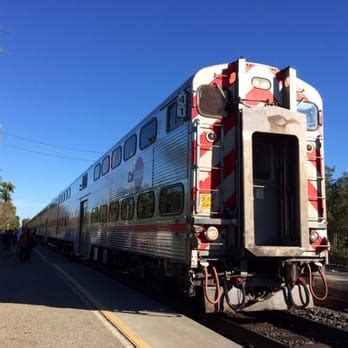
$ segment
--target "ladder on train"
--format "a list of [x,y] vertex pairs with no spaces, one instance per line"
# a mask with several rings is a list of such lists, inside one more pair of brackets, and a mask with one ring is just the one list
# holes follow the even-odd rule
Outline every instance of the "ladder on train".
[[[195,213],[204,216],[216,216],[222,213],[224,198],[223,200],[224,160],[224,127],[222,123],[209,124],[201,123],[197,119],[193,125],[194,140],[196,144],[195,153],[196,159],[196,163],[194,166],[194,177],[193,184],[196,189],[195,194],[195,203],[194,207]],[[207,177],[203,174],[213,175],[213,171],[218,171],[220,185],[215,188],[201,190],[200,183],[202,177]],[[207,145],[201,143],[200,137],[203,132],[207,133],[212,130],[218,128],[220,136],[217,142],[213,142],[212,145],[207,146]],[[204,165],[200,154],[201,150],[210,151],[212,160],[216,158],[217,165],[215,167],[212,162],[209,166]],[[201,206],[201,200],[206,193],[211,199],[210,203],[211,207],[210,211],[202,211]],[[217,196],[218,202],[215,201]],[[213,207],[217,207],[216,211]]]

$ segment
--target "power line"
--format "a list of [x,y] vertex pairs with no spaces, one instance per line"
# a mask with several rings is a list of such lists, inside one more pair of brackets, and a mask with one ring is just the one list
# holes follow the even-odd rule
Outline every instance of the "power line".
[[30,150],[12,145],[3,144],[4,147],[6,147],[21,151],[23,151],[33,153],[50,157],[73,160],[77,161],[94,162],[95,160],[83,158],[73,157],[56,155],[38,151],[32,150]]
[[55,148],[59,148],[74,151],[81,152],[85,152],[97,154],[101,154],[99,152],[88,150],[81,149],[67,146],[48,143],[40,141],[33,139],[20,136],[17,135],[12,133],[6,132],[3,131],[3,134],[11,137],[29,142],[35,143]]

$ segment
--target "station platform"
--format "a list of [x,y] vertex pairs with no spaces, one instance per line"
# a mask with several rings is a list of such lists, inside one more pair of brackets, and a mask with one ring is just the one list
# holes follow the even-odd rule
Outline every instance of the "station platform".
[[158,303],[102,274],[76,262],[71,262],[61,255],[47,248],[39,246],[34,252],[30,262],[20,263],[15,251],[6,254],[0,253],[0,272],[2,279],[0,290],[0,346],[13,347],[98,347],[178,347],[182,348],[197,346],[201,348],[208,347],[241,347],[235,343],[179,313]]
[[[348,272],[332,269],[326,269],[325,271],[326,279],[328,284],[329,294],[329,298],[334,299],[344,300],[348,302]],[[323,285],[320,276],[316,275],[314,281],[315,286],[319,288]]]

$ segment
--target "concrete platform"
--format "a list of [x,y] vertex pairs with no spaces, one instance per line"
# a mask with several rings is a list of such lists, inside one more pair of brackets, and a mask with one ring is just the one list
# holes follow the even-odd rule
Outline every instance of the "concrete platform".
[[333,270],[329,270],[325,272],[327,277],[328,282],[331,287],[341,291],[348,292],[348,272],[337,271]]
[[[325,273],[329,291],[329,298],[342,300],[348,302],[348,272],[345,272],[332,269],[326,269]],[[314,275],[314,284],[319,292],[322,287],[322,281],[320,275]]]
[[[29,304],[36,309],[36,318],[43,317],[37,324],[43,333],[43,337],[36,340],[46,342],[45,346],[54,346],[43,339],[48,335],[62,335],[65,331],[71,339],[60,346],[110,346],[114,339],[115,346],[129,346],[129,342],[140,347],[176,347],[185,348],[197,346],[201,348],[210,347],[238,347],[240,346],[184,316],[154,301],[135,291],[131,290],[111,279],[78,263],[69,262],[62,256],[46,248],[39,247],[30,264],[22,265],[15,261],[7,260],[6,264],[7,270],[10,266],[16,274],[13,278],[8,274],[5,281],[9,283],[20,282],[22,275],[15,270],[23,271],[25,267],[27,272],[35,272],[35,281],[24,279],[22,290],[25,296],[19,300],[16,296],[9,294],[5,302],[0,296],[0,313],[5,304],[20,312]],[[110,333],[110,329],[103,331],[100,320],[87,316],[94,311],[91,307],[95,307],[97,313],[101,316],[119,332],[126,342]],[[65,308],[65,312],[59,311],[59,319],[55,318],[57,314],[51,307]],[[27,316],[25,324],[29,332],[31,327]],[[17,323],[11,325],[22,325],[20,314]],[[45,328],[45,321],[50,324],[51,330]],[[72,336],[78,336],[78,340],[73,344]],[[64,321],[64,316],[69,310],[69,314]],[[51,331],[56,322],[55,332]],[[94,332],[98,337],[92,339]],[[4,260],[0,258],[0,267]],[[4,342],[0,335],[0,344]],[[105,334],[105,345],[102,341]],[[80,302],[77,306],[75,300]],[[78,322],[82,323],[80,328]]]
[[152,347],[176,347],[187,348],[195,346],[202,347],[235,347],[239,346],[181,314],[152,300],[137,292],[128,288],[101,274],[77,263],[63,263],[65,264],[56,265],[65,276],[77,286],[80,291],[94,303],[100,311],[111,311],[119,321],[129,328],[147,344]]

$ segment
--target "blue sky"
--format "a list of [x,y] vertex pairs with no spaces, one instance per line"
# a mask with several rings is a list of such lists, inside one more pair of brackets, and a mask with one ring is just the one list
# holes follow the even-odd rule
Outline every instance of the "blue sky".
[[[0,176],[16,185],[14,200],[20,218],[31,217],[36,213],[92,163],[77,159],[94,159],[104,152],[194,72],[203,66],[233,61],[242,56],[248,60],[267,64],[282,68],[290,65],[297,69],[297,75],[317,88],[324,99],[326,165],[336,165],[337,175],[348,170],[348,115],[347,111],[348,57],[348,2],[336,0],[302,1],[191,0],[163,1],[67,0],[1,0],[0,5],[0,26],[8,33],[0,34],[0,46],[6,50],[0,57],[0,122],[4,128],[0,148]],[[25,141],[19,137],[91,151],[79,152]],[[75,158],[75,160],[55,158],[20,150],[24,149]]]

